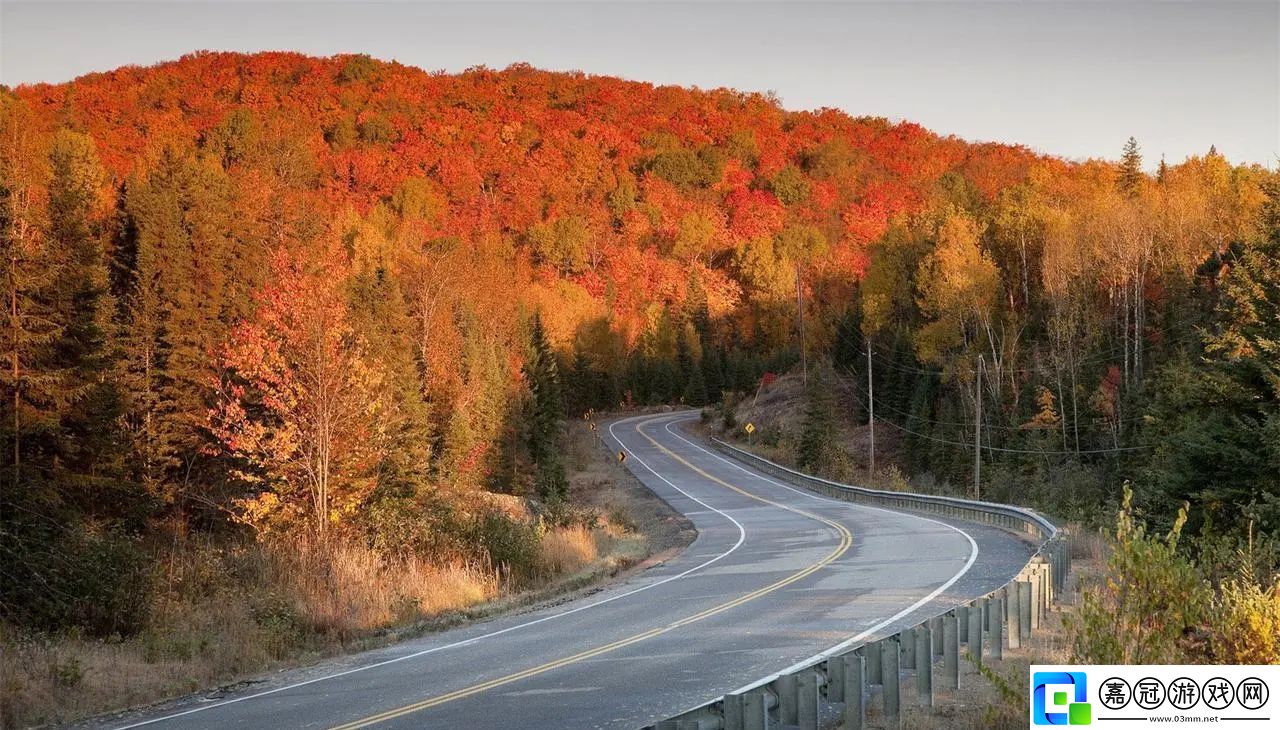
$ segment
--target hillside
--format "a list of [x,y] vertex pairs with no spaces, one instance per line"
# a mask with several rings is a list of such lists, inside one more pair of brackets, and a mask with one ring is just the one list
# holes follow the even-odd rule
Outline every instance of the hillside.
[[[331,575],[350,548],[389,575],[406,562],[480,569],[488,586],[524,587],[549,572],[537,559],[546,534],[600,523],[570,492],[562,420],[622,407],[677,403],[699,406],[755,391],[763,374],[808,369],[814,383],[846,382],[838,425],[828,387],[809,388],[800,429],[806,469],[829,470],[827,442],[864,424],[870,366],[879,430],[903,471],[956,493],[971,489],[1096,524],[1131,481],[1141,510],[1165,527],[1189,501],[1193,527],[1243,541],[1246,530],[1280,532],[1276,324],[1280,209],[1274,172],[1232,164],[1212,150],[1146,174],[1136,139],[1117,161],[1066,162],[1011,145],[966,143],[916,126],[832,111],[790,112],[765,95],[671,87],[521,66],[444,75],[355,55],[197,53],[173,62],[0,91],[0,260],[5,268],[0,422],[5,528],[0,534],[0,614],[8,626],[105,638],[145,633],[173,581],[157,565],[187,566],[196,547],[218,553],[227,545],[297,558],[311,577]],[[264,620],[306,625],[314,606],[260,607]],[[526,515],[504,514],[493,492],[529,501]],[[427,610],[412,599],[398,618]]]

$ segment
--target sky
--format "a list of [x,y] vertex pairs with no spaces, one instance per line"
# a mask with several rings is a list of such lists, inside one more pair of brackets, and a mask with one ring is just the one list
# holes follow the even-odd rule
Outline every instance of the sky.
[[940,133],[976,140],[1006,141],[1068,158],[1117,157],[1128,136],[1139,139],[1149,169],[1164,155],[1171,163],[1214,146],[1231,160],[1276,168],[1280,147],[1280,2],[948,2],[565,3],[257,2],[78,2],[0,0],[0,83],[62,82],[90,72],[170,60],[195,50],[292,50],[319,55],[359,52],[432,70],[458,71],[479,64],[499,69],[515,62],[666,84],[774,92],[787,109],[839,108],[849,113],[912,120]]

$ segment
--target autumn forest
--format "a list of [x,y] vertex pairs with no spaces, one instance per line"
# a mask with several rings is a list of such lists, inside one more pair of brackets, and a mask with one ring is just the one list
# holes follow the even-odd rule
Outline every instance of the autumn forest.
[[[0,89],[0,242],[4,271],[0,436],[0,621],[16,630],[100,637],[158,636],[156,620],[178,583],[200,581],[195,561],[245,571],[245,550],[334,569],[322,556],[351,545],[377,564],[410,560],[466,566],[515,584],[539,573],[535,545],[544,531],[582,519],[567,490],[564,426],[586,413],[671,403],[701,407],[754,394],[764,374],[807,370],[810,382],[841,390],[840,418],[865,423],[871,365],[878,427],[901,443],[889,460],[921,488],[1025,504],[1090,525],[1110,520],[1127,481],[1143,516],[1166,527],[1189,502],[1189,530],[1229,545],[1280,534],[1280,188],[1273,171],[1233,164],[1213,150],[1181,161],[1144,159],[1140,141],[1116,139],[1116,160],[1067,161],[1008,144],[966,142],[913,125],[831,111],[787,111],[770,95],[671,87],[521,66],[437,74],[364,56],[199,53],[174,62],[89,75],[68,83]],[[249,602],[264,633],[313,620],[287,598]],[[817,444],[806,455],[818,472],[864,458]],[[509,516],[502,494],[536,505],[537,525]],[[975,429],[983,468],[975,488]]]

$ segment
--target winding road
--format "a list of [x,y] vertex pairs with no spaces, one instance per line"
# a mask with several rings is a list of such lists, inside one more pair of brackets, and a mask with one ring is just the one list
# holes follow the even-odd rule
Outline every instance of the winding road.
[[451,630],[314,667],[282,673],[241,693],[211,699],[191,698],[113,720],[105,727],[210,728],[639,728],[780,671],[836,645],[891,634],[938,610],[989,592],[1013,577],[1034,551],[1026,541],[996,528],[834,501],[788,485],[715,453],[680,427],[697,414],[688,411],[623,419],[609,424],[606,440],[629,454],[626,464],[642,482],[695,524],[699,536],[680,556],[584,597]]

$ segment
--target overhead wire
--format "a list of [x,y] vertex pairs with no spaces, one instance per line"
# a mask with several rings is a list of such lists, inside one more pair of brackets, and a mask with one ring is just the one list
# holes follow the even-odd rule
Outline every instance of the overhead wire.
[[[1053,456],[1092,455],[1148,450],[1153,447],[1144,445],[1098,449],[1066,450],[1048,450],[1020,449],[987,445],[981,445],[977,447],[992,452]],[[914,436],[939,443],[972,449],[976,446],[971,443],[944,439],[921,433],[881,417],[877,417],[875,422],[886,424],[895,429]],[[867,402],[862,399],[858,393],[854,391],[853,396],[863,408],[869,410]],[[963,424],[964,426],[972,428],[972,424]]]

